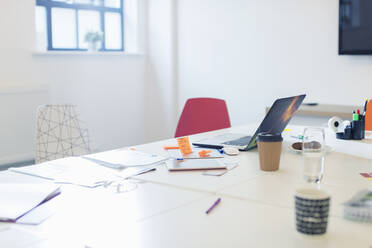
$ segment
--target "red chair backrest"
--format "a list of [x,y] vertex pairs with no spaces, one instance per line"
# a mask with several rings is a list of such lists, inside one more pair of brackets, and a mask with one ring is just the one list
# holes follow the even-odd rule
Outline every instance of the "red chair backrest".
[[192,98],[187,100],[178,123],[175,135],[175,137],[187,136],[189,135],[231,127],[229,116],[227,108],[225,101],[221,99],[211,98]]

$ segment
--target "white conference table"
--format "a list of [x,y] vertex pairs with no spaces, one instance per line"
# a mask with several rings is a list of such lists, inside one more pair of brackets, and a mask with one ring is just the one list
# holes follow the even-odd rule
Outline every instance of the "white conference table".
[[[55,214],[40,225],[32,226],[1,223],[0,227],[9,226],[16,230],[26,231],[36,236],[35,240],[26,246],[21,242],[16,241],[12,247],[30,247],[34,248],[51,247],[338,247],[372,247],[372,224],[349,221],[342,218],[342,204],[358,191],[365,188],[372,189],[372,182],[360,177],[359,172],[372,172],[372,139],[361,141],[341,141],[334,138],[334,134],[327,131],[327,143],[333,148],[327,155],[325,165],[325,176],[321,187],[331,194],[331,208],[327,234],[319,236],[308,236],[297,233],[295,229],[294,204],[293,190],[302,185],[300,174],[301,156],[288,148],[290,143],[295,141],[288,133],[284,133],[283,149],[279,172],[260,172],[257,150],[242,152],[237,156],[227,156],[223,160],[228,163],[238,163],[237,167],[222,176],[207,176],[199,172],[169,172],[164,165],[159,165],[156,171],[137,176],[129,183],[137,187],[128,193],[115,194],[107,188],[85,189],[77,186],[67,185],[62,186],[62,194],[53,200]],[[162,146],[176,144],[175,139],[172,139],[136,146],[136,150],[163,155],[167,155]],[[41,179],[6,171],[0,174],[0,182],[39,182]],[[226,132],[252,133],[257,125],[248,125],[226,130],[222,130],[191,136],[192,141],[208,136]],[[208,216],[204,212],[218,197],[222,197],[222,201]],[[303,126],[290,126],[292,133],[303,131]],[[0,230],[0,245],[2,240]]]

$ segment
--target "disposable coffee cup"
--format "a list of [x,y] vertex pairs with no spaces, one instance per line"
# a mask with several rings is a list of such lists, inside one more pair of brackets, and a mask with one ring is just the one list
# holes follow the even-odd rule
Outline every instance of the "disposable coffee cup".
[[260,169],[264,171],[275,171],[279,169],[280,159],[282,148],[282,143],[283,139],[281,135],[282,134],[263,133],[259,133],[257,137],[257,141],[259,156],[260,165]]
[[313,188],[301,188],[296,190],[295,197],[295,204],[296,226],[297,231],[303,234],[312,235],[321,235],[326,233],[327,227],[330,204],[330,195],[327,193],[325,191]]

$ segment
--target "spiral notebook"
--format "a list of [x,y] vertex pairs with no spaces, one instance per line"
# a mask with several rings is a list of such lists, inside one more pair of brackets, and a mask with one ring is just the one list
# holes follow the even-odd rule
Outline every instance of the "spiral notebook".
[[365,222],[372,222],[372,191],[367,190],[364,190],[360,191],[348,201],[344,203],[344,217],[351,220]]

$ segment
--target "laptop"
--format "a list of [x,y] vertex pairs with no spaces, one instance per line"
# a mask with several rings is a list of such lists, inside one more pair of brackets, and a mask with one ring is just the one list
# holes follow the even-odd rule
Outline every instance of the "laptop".
[[196,146],[210,148],[220,149],[224,147],[235,147],[242,151],[251,150],[257,146],[256,142],[256,138],[259,132],[265,132],[280,133],[284,130],[294,113],[302,103],[306,95],[305,94],[296,96],[278,99],[275,101],[268,112],[253,136],[248,136],[243,134],[229,133],[224,134],[194,142],[192,144]]

